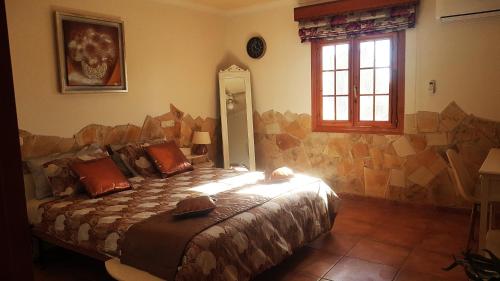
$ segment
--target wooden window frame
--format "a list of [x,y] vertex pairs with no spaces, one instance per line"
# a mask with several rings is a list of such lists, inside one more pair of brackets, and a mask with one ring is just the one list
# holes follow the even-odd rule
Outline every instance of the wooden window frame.
[[[405,71],[405,31],[373,35],[369,35],[354,39],[338,40],[314,40],[311,44],[311,80],[312,130],[316,132],[337,132],[395,134],[402,134],[404,130],[404,93]],[[396,79],[391,78],[390,87],[390,95],[389,122],[377,121],[359,121],[359,108],[358,101],[359,97],[354,98],[354,86],[359,84],[359,44],[354,44],[354,42],[361,42],[367,40],[375,40],[383,38],[391,38],[391,77],[396,77]],[[350,71],[349,76],[349,121],[338,121],[322,120],[322,47],[328,45],[345,43],[343,42],[349,42],[350,46],[349,61],[349,67]]]

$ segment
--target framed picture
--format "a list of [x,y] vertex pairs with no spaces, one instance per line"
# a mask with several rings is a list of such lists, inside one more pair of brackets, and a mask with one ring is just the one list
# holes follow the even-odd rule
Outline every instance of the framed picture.
[[85,93],[108,92],[128,92],[125,57],[123,21],[117,18],[112,18],[68,12],[55,11],[58,50],[60,82],[61,93]]

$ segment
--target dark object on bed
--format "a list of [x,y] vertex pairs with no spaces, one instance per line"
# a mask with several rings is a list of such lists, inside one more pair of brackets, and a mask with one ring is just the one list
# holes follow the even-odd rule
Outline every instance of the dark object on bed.
[[113,192],[120,191],[130,188],[130,184],[115,163],[108,157],[103,158],[81,162],[76,162],[71,164],[71,169],[78,175],[79,179],[84,185],[88,193],[92,197],[96,197]]
[[189,198],[179,201],[176,206],[172,213],[173,216],[179,218],[188,218],[193,216],[197,216],[207,214],[214,210],[216,207],[216,205],[210,196],[201,196],[193,198]]
[[193,170],[192,166],[183,153],[178,147],[174,141],[168,141],[170,142],[152,145],[144,148],[153,161],[156,167],[162,175],[163,177],[167,177],[175,175],[184,172]]
[[115,151],[119,149],[114,150],[112,146],[107,144],[106,149],[111,158],[123,174],[125,177],[129,178],[134,176],[134,174],[129,170],[127,166],[123,160],[120,156],[121,155]]

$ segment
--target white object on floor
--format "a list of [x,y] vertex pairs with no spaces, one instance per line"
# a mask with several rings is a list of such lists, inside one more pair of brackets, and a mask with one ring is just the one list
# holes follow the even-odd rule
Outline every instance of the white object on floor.
[[127,265],[121,264],[120,260],[116,258],[112,258],[105,262],[105,266],[108,273],[114,278],[119,281],[133,281],[137,280],[144,281],[163,281],[165,280],[152,275],[147,272]]

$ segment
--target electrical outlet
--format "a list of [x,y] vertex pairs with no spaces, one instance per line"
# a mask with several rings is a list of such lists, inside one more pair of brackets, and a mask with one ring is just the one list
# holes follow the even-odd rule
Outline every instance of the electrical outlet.
[[428,93],[431,95],[435,95],[436,93],[436,80],[430,80],[428,84]]
[[164,120],[163,122],[162,120],[160,126],[163,128],[167,128],[174,127],[175,125],[175,121],[173,120]]

